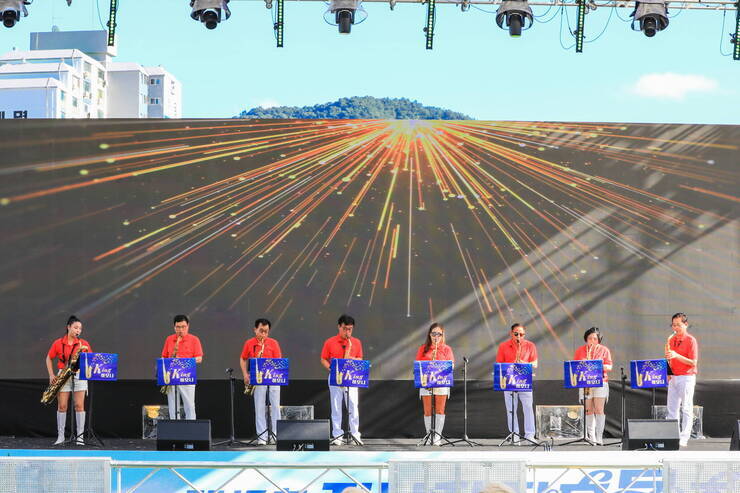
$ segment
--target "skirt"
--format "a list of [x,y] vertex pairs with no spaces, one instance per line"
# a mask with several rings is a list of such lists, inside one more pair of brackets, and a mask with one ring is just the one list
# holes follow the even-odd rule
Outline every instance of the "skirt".
[[419,393],[420,399],[422,396],[426,396],[435,395],[444,395],[449,397],[450,393],[450,387],[438,387],[436,388],[429,388],[431,389],[421,388],[419,389]]
[[[609,391],[609,386],[608,381],[604,381],[601,387],[594,387],[590,389],[590,394],[588,398],[605,398],[608,403]],[[579,391],[579,401],[582,401],[584,397],[584,389],[580,388]]]
[[88,380],[79,380],[79,371],[73,375],[75,376],[69,379],[62,387],[59,392],[72,392],[72,380],[74,380],[74,392],[83,391],[87,392],[88,388]]

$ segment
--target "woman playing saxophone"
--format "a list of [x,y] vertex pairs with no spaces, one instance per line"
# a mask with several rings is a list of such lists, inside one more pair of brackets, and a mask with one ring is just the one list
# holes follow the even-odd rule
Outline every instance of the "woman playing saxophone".
[[[426,432],[428,435],[432,427],[432,395],[434,399],[435,408],[434,431],[432,445],[441,445],[440,439],[444,425],[445,417],[445,408],[446,400],[450,394],[450,387],[439,387],[430,389],[420,388],[419,393],[422,400],[424,421]],[[441,324],[433,323],[428,330],[425,344],[422,345],[417,352],[416,361],[430,360],[433,361],[454,361],[454,355],[452,349],[445,342],[444,334],[445,332]]]
[[[86,340],[79,338],[82,331],[82,323],[76,316],[72,315],[67,322],[65,335],[55,341],[50,348],[45,361],[49,377],[50,388],[59,383],[56,378],[69,366],[74,376],[68,379],[57,391],[57,426],[58,436],[55,445],[63,443],[65,439],[66,416],[70,394],[74,387],[74,404],[77,432],[76,443],[80,445],[84,444],[83,436],[86,414],[84,408],[84,400],[87,389],[87,380],[79,380],[79,371],[76,365],[80,352],[91,352],[91,346]],[[53,363],[54,358],[58,359],[57,365],[58,373],[54,374]]]
[[601,387],[580,389],[580,399],[585,400],[586,414],[586,438],[596,444],[603,444],[603,433],[605,425],[605,404],[608,400],[609,392],[608,377],[607,373],[612,370],[613,363],[610,350],[602,344],[603,338],[598,327],[593,327],[584,332],[584,340],[586,344],[577,349],[574,356],[573,360],[602,360],[604,372],[603,377],[603,383]]

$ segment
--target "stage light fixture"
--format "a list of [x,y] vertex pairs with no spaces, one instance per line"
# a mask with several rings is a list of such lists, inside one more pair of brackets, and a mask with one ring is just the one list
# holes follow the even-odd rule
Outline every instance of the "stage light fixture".
[[522,31],[531,28],[533,20],[533,14],[527,0],[504,0],[496,13],[496,22],[498,26],[503,29],[508,29],[511,37],[520,37]]
[[631,15],[633,18],[632,29],[635,30],[634,23],[639,21],[639,30],[643,32],[647,37],[653,37],[659,31],[666,29],[669,23],[667,8],[667,2],[659,0],[644,0],[636,2],[635,9]]
[[190,6],[192,7],[191,18],[200,21],[207,29],[212,30],[216,28],[220,22],[227,20],[232,15],[228,6],[229,0],[190,0]]
[[328,8],[324,15],[326,22],[333,25],[337,25],[340,34],[349,34],[352,26],[364,21],[367,17],[367,12],[361,7],[362,0],[331,0]]

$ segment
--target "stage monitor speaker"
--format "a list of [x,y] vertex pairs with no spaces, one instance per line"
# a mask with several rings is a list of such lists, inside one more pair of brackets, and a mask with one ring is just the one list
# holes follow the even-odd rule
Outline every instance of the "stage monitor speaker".
[[329,420],[277,420],[277,445],[276,449],[279,451],[329,451],[329,439],[330,429]]
[[735,420],[733,424],[733,428],[731,437],[730,448],[731,451],[740,451],[740,420]]
[[211,447],[211,424],[210,420],[200,419],[194,420],[158,420],[157,427],[157,437],[156,448],[160,451],[165,450],[170,451],[174,450],[185,451],[208,451]]
[[623,440],[622,448],[625,450],[679,450],[679,425],[678,420],[629,419]]

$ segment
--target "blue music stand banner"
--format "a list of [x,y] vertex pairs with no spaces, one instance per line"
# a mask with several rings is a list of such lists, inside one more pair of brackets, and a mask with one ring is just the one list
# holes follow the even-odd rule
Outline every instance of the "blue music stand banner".
[[359,360],[335,358],[330,361],[330,385],[335,386],[353,387],[368,388],[370,377],[369,375],[371,363],[367,360]]
[[249,363],[250,385],[275,385],[284,386],[289,384],[289,360],[286,358],[250,358]]
[[429,388],[452,387],[454,384],[453,369],[453,362],[448,360],[416,360],[413,367],[414,383],[416,388]]
[[197,383],[197,375],[195,358],[158,358],[156,364],[156,368],[157,384],[161,386],[164,385],[189,385]]
[[108,353],[90,353],[84,352],[80,354],[80,380],[109,381],[113,381],[117,380],[117,372],[118,354]]
[[572,361],[564,361],[564,387],[568,389],[601,387],[603,384],[603,360],[574,360]]
[[652,360],[634,360],[630,361],[630,368],[631,388],[635,389],[666,388],[668,383],[667,374],[668,364],[666,359],[656,359]]
[[494,363],[493,368],[493,387],[495,391],[532,391],[533,368],[531,363]]

